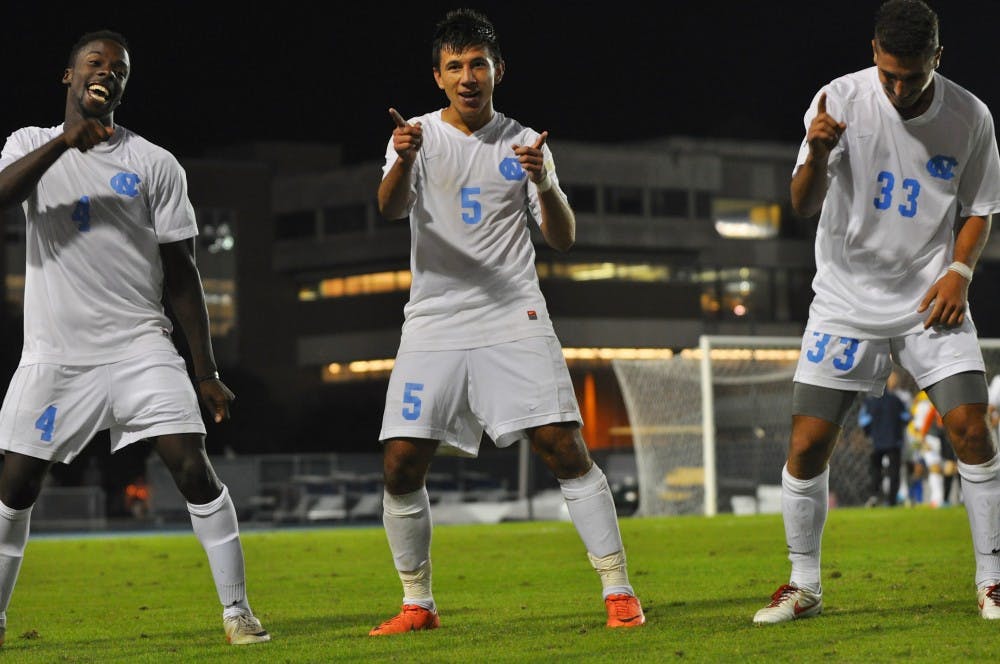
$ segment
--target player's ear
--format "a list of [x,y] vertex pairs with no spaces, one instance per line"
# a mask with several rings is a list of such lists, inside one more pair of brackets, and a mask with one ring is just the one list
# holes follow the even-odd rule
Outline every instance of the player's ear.
[[441,73],[439,68],[435,67],[433,69],[433,73],[436,83],[439,88],[443,90],[444,86],[442,82],[442,78]]
[[64,71],[61,82],[64,84],[69,84],[72,79],[72,73],[73,73],[71,68],[66,68]]
[[505,64],[503,59],[496,64],[495,68],[494,85],[499,84],[501,81],[505,72]]

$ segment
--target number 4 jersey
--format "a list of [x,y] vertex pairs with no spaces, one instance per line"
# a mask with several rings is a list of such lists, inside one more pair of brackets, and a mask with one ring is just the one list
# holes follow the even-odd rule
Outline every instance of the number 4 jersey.
[[[185,173],[172,154],[118,125],[111,139],[84,152],[70,148],[46,171],[22,206],[26,216],[25,319],[21,364],[42,363],[92,365],[114,362],[158,348],[175,349],[169,336],[172,327],[162,307],[163,271],[158,244],[186,239],[197,234],[194,210],[188,198]],[[63,133],[62,126],[47,128],[30,127],[17,130],[8,138],[0,158],[0,170]]]
[[[988,215],[1000,210],[1000,165],[992,117],[987,107],[968,91],[935,72],[933,100],[923,115],[904,121],[883,92],[875,66],[837,79],[818,92],[804,118],[807,130],[815,114],[820,93],[827,93],[827,114],[847,127],[829,159],[829,186],[818,225],[815,250],[817,271],[813,283],[814,294],[808,327],[828,333],[859,338],[890,337],[920,330],[926,315],[916,311],[927,291],[946,271],[953,258],[955,220],[959,218]],[[796,171],[805,162],[809,149],[804,139],[797,158]]]
[[[400,350],[446,350],[480,347],[554,333],[539,286],[528,220],[541,224],[538,194],[515,155],[513,145],[533,145],[540,134],[497,112],[485,126],[468,136],[442,119],[440,110],[409,120],[410,124],[421,123],[423,143],[413,167],[409,205],[412,283],[405,314]],[[383,178],[398,158],[390,140],[387,147]],[[543,144],[544,159],[551,179],[556,177],[550,150]]]

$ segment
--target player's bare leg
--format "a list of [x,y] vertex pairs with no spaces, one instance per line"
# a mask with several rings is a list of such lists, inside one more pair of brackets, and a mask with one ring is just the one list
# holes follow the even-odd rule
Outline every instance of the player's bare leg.
[[6,614],[21,565],[29,534],[31,512],[52,462],[8,451],[4,458],[3,469],[0,475],[0,645],[4,643],[6,630]]
[[438,628],[440,621],[432,593],[431,560],[430,551],[432,531],[429,497],[425,485],[427,473],[438,445],[437,441],[418,439],[396,439],[385,442],[384,450],[384,468],[383,523],[396,568],[403,587],[402,611],[369,631],[371,636],[382,636]]
[[981,616],[987,619],[1000,619],[1000,460],[989,432],[986,404],[965,404],[952,409],[944,415],[943,420],[957,457],[959,473],[962,479],[962,490],[971,529],[976,566],[977,598]]
[[793,419],[788,458],[782,472],[782,511],[790,562],[792,566],[789,582],[780,586],[771,597],[769,604],[754,615],[754,624],[769,624],[815,616],[822,612],[821,561],[821,541],[827,515],[829,487],[829,461],[841,429],[836,424],[817,417],[797,415]]
[[538,427],[528,431],[532,449],[542,460],[558,480],[572,520],[585,545],[592,565],[601,579],[609,627],[632,627],[641,625],[646,621],[640,603],[628,579],[625,553],[618,525],[616,509],[605,475],[597,465],[593,463],[579,429],[575,423],[562,423]]
[[160,435],[155,441],[156,450],[170,471],[179,490],[186,500],[194,532],[206,552],[219,599],[223,607],[223,619],[226,638],[231,644],[238,645],[270,641],[270,636],[253,613],[246,598],[245,565],[235,508],[226,487],[219,481],[205,451],[203,437],[199,434]]

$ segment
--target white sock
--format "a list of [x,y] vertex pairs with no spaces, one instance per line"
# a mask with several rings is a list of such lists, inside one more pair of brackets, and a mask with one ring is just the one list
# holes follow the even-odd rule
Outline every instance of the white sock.
[[558,480],[571,518],[585,546],[592,564],[601,578],[604,596],[617,593],[635,594],[628,582],[623,544],[620,534],[615,506],[605,475],[595,463],[586,474],[578,478]]
[[944,476],[939,472],[931,472],[928,476],[929,498],[930,504],[935,507],[940,507],[944,501]]
[[240,542],[236,511],[226,486],[223,484],[221,495],[211,502],[203,505],[187,504],[194,532],[206,552],[219,598],[224,608],[224,617],[250,611],[245,588],[245,567],[242,547]]
[[403,604],[413,604],[432,610],[436,609],[431,589],[432,583],[430,554],[432,526],[429,497],[425,486],[417,491],[396,496],[383,491],[383,523],[396,568],[403,586]]
[[0,626],[6,626],[6,613],[13,591],[21,565],[29,533],[30,519],[32,507],[20,510],[12,509],[0,502]]
[[957,463],[962,482],[963,500],[965,504],[970,524],[977,568],[976,573],[977,589],[1000,581],[1000,456],[996,456],[985,464],[969,465],[961,462]]
[[782,470],[782,493],[781,497],[782,511],[788,549],[788,557],[792,564],[790,583],[809,592],[821,592],[820,566],[822,534],[828,510],[829,476],[829,466],[817,477],[800,481],[789,474],[786,463]]

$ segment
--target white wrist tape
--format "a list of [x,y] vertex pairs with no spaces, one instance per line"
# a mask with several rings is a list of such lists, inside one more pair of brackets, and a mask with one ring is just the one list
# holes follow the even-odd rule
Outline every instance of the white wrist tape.
[[973,275],[973,270],[967,265],[959,261],[955,261],[949,265],[948,270],[956,272],[967,280],[971,282]]
[[546,170],[545,175],[541,181],[535,184],[538,192],[539,193],[543,193],[549,190],[553,187],[553,182],[549,175],[548,170]]

